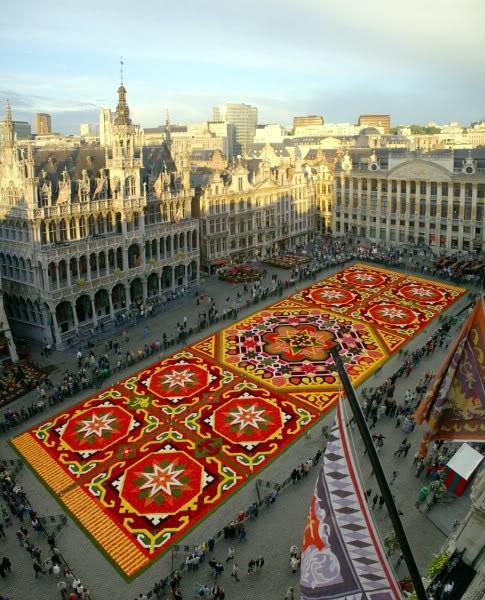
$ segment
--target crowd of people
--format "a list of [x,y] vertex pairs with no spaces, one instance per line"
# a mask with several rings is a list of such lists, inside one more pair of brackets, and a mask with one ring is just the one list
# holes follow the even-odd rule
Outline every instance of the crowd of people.
[[[334,240],[323,238],[310,245],[311,262],[291,270],[286,282],[274,274],[267,283],[245,284],[238,289],[234,301],[228,295],[219,308],[215,299],[198,292],[194,302],[200,312],[192,324],[186,317],[176,323],[175,332],[163,332],[158,338],[150,340],[149,320],[157,311],[153,304],[139,303],[120,322],[115,336],[96,347],[90,341],[87,348],[80,347],[77,352],[77,369],[67,369],[55,384],[48,375],[41,375],[35,383],[36,397],[30,404],[18,409],[6,408],[1,426],[4,432],[45,410],[47,406],[57,404],[89,388],[99,386],[110,373],[130,368],[136,363],[153,355],[158,356],[175,344],[184,343],[190,335],[222,320],[237,318],[239,311],[272,296],[282,295],[286,289],[302,281],[313,279],[324,269],[342,265],[356,258],[396,266],[401,265],[404,257],[401,251],[379,247],[364,247],[349,239]],[[208,562],[215,582],[198,584],[197,593],[199,597],[221,600],[225,599],[225,590],[220,581],[231,566],[229,576],[239,582],[241,573],[233,543],[243,543],[247,540],[249,522],[257,519],[260,509],[273,504],[284,487],[302,480],[319,461],[323,452],[320,448],[316,454],[294,468],[286,481],[270,490],[263,498],[243,511],[212,538],[196,547],[187,555],[182,565],[167,577],[156,582],[150,592],[139,596],[140,600],[150,597],[161,598],[167,589],[176,600],[182,599],[180,584],[183,573],[197,571],[210,555]],[[89,599],[89,593],[64,562],[53,538],[48,538],[49,552],[42,551],[32,538],[46,535],[22,489],[13,482],[6,468],[0,467],[0,478],[3,497],[8,507],[3,513],[4,523],[0,523],[0,537],[4,536],[13,518],[20,520],[16,538],[32,559],[34,577],[52,577],[61,597],[70,600]],[[432,371],[427,372],[413,389],[408,389],[402,401],[395,397],[395,386],[397,378],[408,377],[416,366],[437,349],[445,346],[452,322],[446,317],[436,332],[416,351],[401,353],[402,362],[396,372],[377,388],[364,391],[362,407],[370,427],[373,431],[384,418],[395,419],[396,428],[401,428],[406,436],[414,429],[413,411],[428,389],[434,375]],[[417,478],[423,474],[431,480],[427,490],[420,490],[421,503],[438,496],[431,488],[432,483],[440,480],[442,467],[454,451],[446,445],[434,448],[426,462],[414,456]],[[128,322],[134,319],[144,326],[145,343],[136,350],[130,350]],[[259,552],[247,564],[248,577],[262,570],[266,561]],[[214,559],[216,541],[222,538],[230,544],[225,562]],[[405,459],[411,449],[407,437],[393,450],[397,459]],[[294,574],[298,571],[300,559],[299,549],[295,552],[290,547],[289,568]],[[13,565],[6,555],[0,562],[0,576],[7,578]],[[369,501],[375,507],[384,505],[383,497],[370,491]],[[375,431],[373,437],[379,453],[384,446],[385,437]],[[289,587],[286,594],[287,600],[294,600],[294,589]],[[390,477],[391,486],[399,475],[397,468]]]
[[[144,600],[151,597],[158,599],[164,598],[163,594],[169,589],[175,600],[182,600],[181,583],[184,574],[193,574],[199,571],[207,561],[209,568],[209,576],[215,583],[196,583],[194,590],[195,596],[212,600],[222,600],[226,597],[224,588],[219,581],[226,573],[237,582],[241,581],[241,573],[234,544],[244,544],[247,540],[248,526],[259,517],[261,508],[268,508],[275,503],[281,491],[301,480],[309,471],[311,467],[316,467],[322,455],[326,440],[326,428],[322,428],[323,438],[322,447],[317,450],[313,458],[308,457],[305,462],[295,467],[284,481],[280,483],[267,482],[267,491],[260,500],[252,503],[246,510],[242,510],[218,532],[206,541],[192,547],[185,557],[183,563],[168,576],[156,582],[151,590],[145,594],[141,593],[137,600]],[[262,571],[265,561],[263,554],[259,552],[249,559],[247,566],[247,576],[251,575]],[[291,573],[296,573],[300,567],[301,553],[297,545],[291,545],[289,565]],[[229,544],[225,561],[219,560],[215,557],[217,550],[217,544],[222,540]],[[291,594],[288,599],[295,598]]]
[[[16,483],[11,473],[4,464],[0,462],[0,491],[4,504],[1,508],[0,525],[0,537],[5,540],[13,538],[12,532],[16,526],[15,536],[20,547],[24,549],[30,557],[34,579],[44,576],[51,578],[63,600],[92,600],[89,591],[74,574],[64,559],[58,547],[55,535],[46,531],[37,512],[33,507],[22,487]],[[0,564],[0,576],[3,580],[8,577],[15,566],[7,555],[3,555]],[[42,549],[41,540],[46,541],[48,546],[49,550]],[[0,600],[9,600],[4,596],[0,596]]]

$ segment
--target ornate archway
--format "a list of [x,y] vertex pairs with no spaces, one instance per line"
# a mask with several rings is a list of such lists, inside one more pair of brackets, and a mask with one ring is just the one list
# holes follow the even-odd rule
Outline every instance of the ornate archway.
[[55,312],[57,321],[59,328],[62,333],[66,332],[74,328],[74,318],[72,305],[69,301],[64,301],[57,304]]
[[81,323],[92,319],[93,314],[93,310],[92,303],[90,297],[85,294],[76,299],[76,312],[78,319],[79,323]]

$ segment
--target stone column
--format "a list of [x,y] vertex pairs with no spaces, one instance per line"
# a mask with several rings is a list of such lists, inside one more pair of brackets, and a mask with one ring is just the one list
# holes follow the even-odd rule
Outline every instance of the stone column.
[[70,259],[68,260],[66,260],[66,271],[68,287],[71,288],[72,288],[71,274],[70,265]]
[[108,292],[109,305],[110,317],[113,321],[115,317],[113,304],[112,297],[112,290]]
[[75,301],[73,301],[72,303],[71,301],[71,306],[73,317],[74,327],[77,333],[79,329],[79,322],[77,316]]
[[54,341],[56,345],[60,345],[62,341],[61,334],[58,324],[56,315],[55,311],[50,308],[55,337]]
[[89,296],[91,302],[92,308],[92,312],[93,316],[92,318],[94,327],[96,327],[98,322],[98,318],[97,317],[95,303],[94,298],[94,294],[90,293]]

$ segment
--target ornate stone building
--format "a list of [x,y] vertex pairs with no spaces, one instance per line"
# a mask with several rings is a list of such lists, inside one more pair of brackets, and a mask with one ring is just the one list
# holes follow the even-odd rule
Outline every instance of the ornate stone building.
[[329,171],[323,163],[312,167],[299,161],[293,166],[272,167],[267,160],[246,162],[238,161],[223,172],[213,172],[204,187],[198,189],[195,200],[195,209],[200,219],[201,243],[201,265],[204,270],[213,271],[215,267],[229,261],[240,262],[271,256],[286,251],[294,250],[298,245],[304,245],[313,238],[318,217],[330,219],[326,203],[322,209],[325,213],[317,212],[317,206],[321,206],[320,197],[329,178]]
[[118,90],[119,101],[112,126],[112,139],[110,147],[86,146],[70,149],[20,147],[14,139],[9,106],[6,115],[6,134],[0,150],[0,267],[7,315],[14,334],[63,345],[80,330],[89,329],[114,318],[135,302],[142,302],[196,282],[199,275],[198,223],[191,215],[190,175],[178,172],[167,146],[141,147],[139,129],[131,123],[125,88],[122,84]]
[[459,251],[477,252],[485,251],[485,151],[480,149],[470,151],[460,150],[420,154],[386,150],[354,149],[338,159],[336,163],[332,212],[332,229],[337,236],[350,233],[367,238],[372,241],[403,245],[411,243],[429,246],[438,253],[453,253]]

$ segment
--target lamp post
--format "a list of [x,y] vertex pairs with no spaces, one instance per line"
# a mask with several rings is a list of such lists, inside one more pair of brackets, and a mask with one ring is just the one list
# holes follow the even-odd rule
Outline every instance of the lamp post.
[[351,382],[338,351],[338,346],[334,345],[329,351],[334,361],[353,414],[372,466],[374,474],[386,506],[411,578],[418,600],[424,600],[428,599],[422,580],[409,544],[383,470],[374,446],[371,436]]

